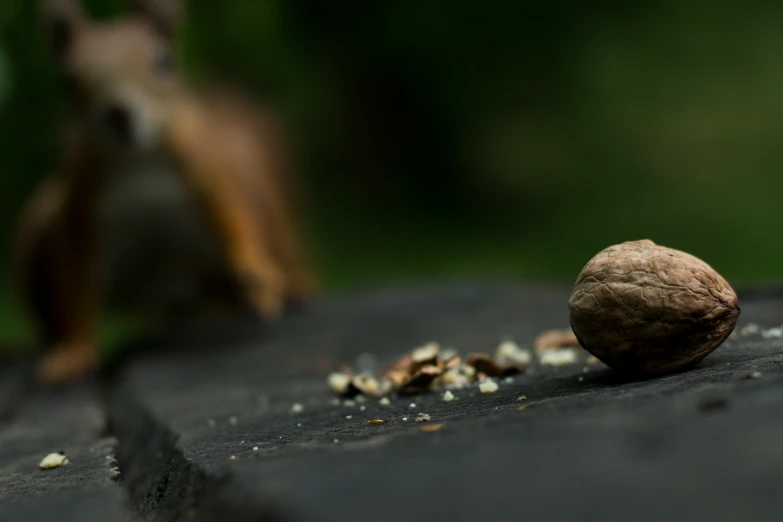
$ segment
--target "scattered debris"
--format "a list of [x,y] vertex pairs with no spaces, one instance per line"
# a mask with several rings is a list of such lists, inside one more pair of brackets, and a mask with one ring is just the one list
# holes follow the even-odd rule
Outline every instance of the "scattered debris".
[[342,402],[343,407],[354,407],[356,406],[356,402],[352,400],[348,399],[347,399]]
[[304,410],[304,406],[300,403],[294,403],[291,408],[291,413],[295,414],[300,413]]
[[764,339],[768,339],[779,338],[783,337],[783,328],[779,327],[775,327],[767,330],[761,331],[761,335]]
[[404,395],[415,395],[435,389],[444,390],[465,388],[474,382],[489,377],[505,377],[523,372],[528,368],[533,358],[530,351],[522,349],[511,341],[503,341],[498,347],[494,356],[482,353],[474,354],[466,362],[452,349],[442,350],[437,342],[431,342],[419,347],[404,355],[395,363],[383,372],[375,375],[366,372],[357,375],[350,367],[343,367],[340,371],[331,373],[327,379],[331,392],[345,399],[350,399],[360,394],[370,397],[385,397],[394,392]]
[[118,481],[119,480],[121,476],[121,472],[119,468],[117,467],[111,467],[109,470],[109,476],[110,480],[114,481]]
[[488,378],[483,382],[479,384],[479,388],[482,393],[494,393],[498,391],[499,387],[497,383],[491,379]]
[[238,425],[238,419],[236,416],[233,416],[229,417],[228,421],[230,425],[234,426]]
[[251,449],[253,449],[253,451],[259,451],[259,447],[257,446],[255,446]]
[[69,464],[69,459],[65,453],[62,450],[56,453],[51,453],[47,455],[43,458],[39,464],[40,469],[51,469],[60,467]]
[[527,396],[523,396],[525,395],[518,397],[517,401],[522,401],[527,400]]
[[440,430],[444,425],[443,423],[440,423],[436,424],[429,424],[423,425],[420,427],[420,431],[425,432],[434,432]]
[[549,350],[541,354],[540,359],[541,364],[547,366],[558,366],[570,364],[574,364],[577,360],[577,355],[575,351],[569,347],[565,349]]
[[579,346],[579,342],[571,329],[565,330],[547,330],[538,335],[534,342],[534,349],[539,356],[549,350],[556,350],[575,346]]
[[237,459],[237,457],[233,455],[232,455],[228,457],[228,460],[231,461],[236,461]]
[[447,390],[443,395],[442,399],[446,402],[450,402],[454,400],[455,398],[454,394],[449,390]]
[[426,422],[430,420],[431,420],[431,416],[429,414],[421,412],[417,416],[415,420],[417,422]]
[[388,420],[380,419],[374,419],[369,421],[368,420],[368,424],[373,425],[378,425],[385,424],[389,422]]
[[591,366],[596,364],[599,363],[599,359],[592,355],[589,355],[586,360],[586,363]]
[[339,439],[334,439],[333,442],[334,443],[336,444],[339,443]]
[[352,419],[353,416],[351,415],[347,415],[346,414],[345,419],[349,420]]
[[529,405],[522,405],[517,408],[516,409],[517,412],[521,412],[526,410],[527,409]]
[[361,405],[359,408],[360,411],[364,411],[366,410],[366,406],[365,405]]
[[584,381],[584,377],[583,376],[579,376],[578,378],[578,382],[582,382]]
[[744,373],[742,376],[743,379],[758,379],[762,377],[762,372],[756,371],[751,371]]
[[410,409],[416,409],[417,407],[418,406],[414,403],[410,403],[408,407]]
[[407,421],[408,419],[408,417],[402,417],[402,418],[403,421]]
[[382,397],[379,402],[380,405],[387,406],[391,404],[391,402],[388,397]]

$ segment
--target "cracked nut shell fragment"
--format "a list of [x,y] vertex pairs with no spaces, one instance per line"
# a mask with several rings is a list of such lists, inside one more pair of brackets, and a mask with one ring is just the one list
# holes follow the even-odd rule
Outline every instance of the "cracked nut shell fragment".
[[657,374],[676,371],[696,364],[723,343],[733,330],[740,312],[737,295],[723,277],[702,260],[683,252],[657,245],[648,240],[622,243],[603,250],[588,262],[578,277],[568,304],[572,328],[581,346],[609,366],[619,370]]

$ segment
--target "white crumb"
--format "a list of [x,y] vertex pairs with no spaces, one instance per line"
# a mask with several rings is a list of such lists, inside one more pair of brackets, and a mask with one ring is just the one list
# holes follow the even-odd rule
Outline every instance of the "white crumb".
[[754,323],[750,323],[742,328],[740,331],[741,336],[745,336],[756,335],[760,333],[760,326]]
[[575,351],[568,347],[567,349],[551,350],[544,352],[540,357],[540,361],[542,365],[551,366],[558,366],[572,364],[577,361],[577,356]]
[[382,405],[387,406],[391,404],[391,401],[386,397],[384,397],[380,399],[379,404]]
[[418,414],[415,420],[417,422],[426,422],[430,420],[431,420],[431,416],[428,414],[423,412]]
[[498,391],[499,387],[497,383],[489,378],[479,384],[479,388],[482,393],[494,393]]
[[448,402],[453,401],[455,398],[454,394],[450,391],[447,390],[443,395],[442,399],[444,400],[442,401]]
[[334,372],[329,375],[327,380],[328,384],[331,391],[336,394],[341,394],[345,393],[348,389],[351,383],[351,377],[345,373],[339,372]]
[[68,464],[69,460],[63,451],[55,453],[51,453],[47,455],[43,458],[39,464],[41,469],[51,469],[63,466]]
[[294,403],[291,407],[291,413],[295,414],[300,413],[304,410],[304,406],[300,403]]
[[510,364],[523,365],[528,366],[532,361],[532,355],[530,351],[522,349],[513,341],[503,341],[498,347],[496,351],[495,358],[500,364],[505,365]]

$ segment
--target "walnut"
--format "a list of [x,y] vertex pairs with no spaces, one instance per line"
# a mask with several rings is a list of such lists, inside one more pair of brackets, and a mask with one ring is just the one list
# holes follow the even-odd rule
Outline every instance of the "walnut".
[[733,331],[740,311],[736,294],[728,283],[711,267],[699,259],[683,252],[659,246],[648,240],[623,243],[607,248],[590,260],[579,275],[569,301],[569,309],[572,328],[582,346],[601,361],[615,369],[649,373],[667,373],[694,365],[718,347]]

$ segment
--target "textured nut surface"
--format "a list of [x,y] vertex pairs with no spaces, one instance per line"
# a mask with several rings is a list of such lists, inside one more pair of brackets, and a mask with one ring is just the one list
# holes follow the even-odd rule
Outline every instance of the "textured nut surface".
[[572,328],[583,347],[606,364],[617,369],[655,373],[671,372],[697,363],[720,345],[732,332],[739,314],[738,298],[729,284],[708,264],[689,254],[657,245],[647,239],[619,244],[603,250],[587,263],[577,280],[568,304]]

